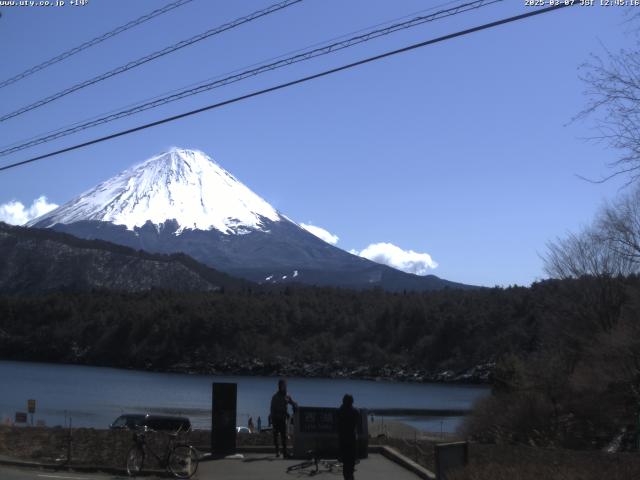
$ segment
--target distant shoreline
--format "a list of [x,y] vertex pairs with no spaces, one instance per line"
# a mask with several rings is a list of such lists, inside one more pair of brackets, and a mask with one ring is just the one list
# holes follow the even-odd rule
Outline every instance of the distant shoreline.
[[277,362],[263,362],[257,359],[248,359],[244,361],[230,361],[219,364],[194,364],[182,363],[170,366],[165,369],[156,370],[152,367],[146,371],[160,371],[166,373],[197,374],[232,376],[248,376],[316,378],[358,380],[415,383],[478,385],[491,386],[494,363],[487,363],[474,366],[460,371],[442,370],[432,372],[400,366],[385,365],[381,367],[345,365],[341,362],[335,361],[331,363],[324,362],[302,363],[283,358]]
[[[436,384],[475,386],[491,386],[492,364],[479,365],[459,372],[448,371],[428,372],[398,367],[343,366],[339,363],[329,364],[320,362],[312,363],[297,363],[290,361],[274,363],[268,363],[253,359],[242,362],[227,362],[220,364],[196,364],[182,363],[158,369],[152,365],[145,368],[113,365],[63,362],[50,361],[46,362],[35,360],[8,358],[0,358],[0,361],[57,365],[83,366],[156,373],[171,373],[189,375],[233,376],[250,377],[269,377],[359,380],[378,382]],[[454,416],[460,413],[452,410]]]

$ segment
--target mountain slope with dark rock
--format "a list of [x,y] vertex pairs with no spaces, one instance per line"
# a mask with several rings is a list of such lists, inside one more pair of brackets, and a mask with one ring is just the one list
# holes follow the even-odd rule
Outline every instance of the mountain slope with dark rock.
[[185,255],[154,255],[98,240],[85,240],[54,231],[12,226],[0,222],[0,293],[32,293],[63,290],[83,291],[99,288],[133,292],[155,288],[183,291],[215,291],[225,288],[241,287],[247,283],[202,265]]

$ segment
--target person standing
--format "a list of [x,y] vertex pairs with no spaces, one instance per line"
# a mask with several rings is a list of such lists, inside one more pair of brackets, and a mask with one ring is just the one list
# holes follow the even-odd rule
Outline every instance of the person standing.
[[340,455],[343,465],[343,476],[344,480],[354,480],[355,465],[357,449],[356,430],[360,417],[359,413],[353,406],[354,400],[352,395],[345,394],[343,398],[342,404],[338,410],[337,417]]
[[287,448],[287,421],[289,417],[288,409],[288,405],[292,406],[294,413],[297,405],[287,393],[287,387],[285,379],[280,379],[278,383],[278,390],[273,396],[271,402],[270,411],[271,421],[273,425],[273,434],[276,457],[279,457],[278,435],[280,435],[282,445],[283,457],[288,457]]

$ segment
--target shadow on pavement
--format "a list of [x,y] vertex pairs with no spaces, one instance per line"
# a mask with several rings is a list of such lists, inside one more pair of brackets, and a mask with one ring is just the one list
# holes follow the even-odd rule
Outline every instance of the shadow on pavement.
[[267,461],[271,462],[273,461],[280,460],[279,458],[275,458],[273,455],[270,456],[252,457],[242,460],[243,463],[257,462],[260,461]]

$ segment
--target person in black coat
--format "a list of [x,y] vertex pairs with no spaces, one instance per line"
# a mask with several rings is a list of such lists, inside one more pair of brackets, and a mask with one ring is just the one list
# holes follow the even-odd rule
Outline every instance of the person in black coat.
[[337,419],[338,423],[339,445],[340,455],[343,465],[343,478],[346,480],[354,480],[354,475],[355,465],[357,449],[356,430],[360,418],[359,413],[353,406],[354,401],[353,396],[345,393],[341,406],[338,410]]
[[289,416],[288,409],[288,405],[291,405],[294,411],[297,407],[297,403],[287,394],[287,385],[285,380],[281,379],[278,383],[278,390],[273,396],[271,401],[270,412],[271,423],[273,424],[273,435],[276,457],[279,457],[279,452],[278,437],[280,434],[283,453],[283,457],[288,457],[287,448],[287,424]]

